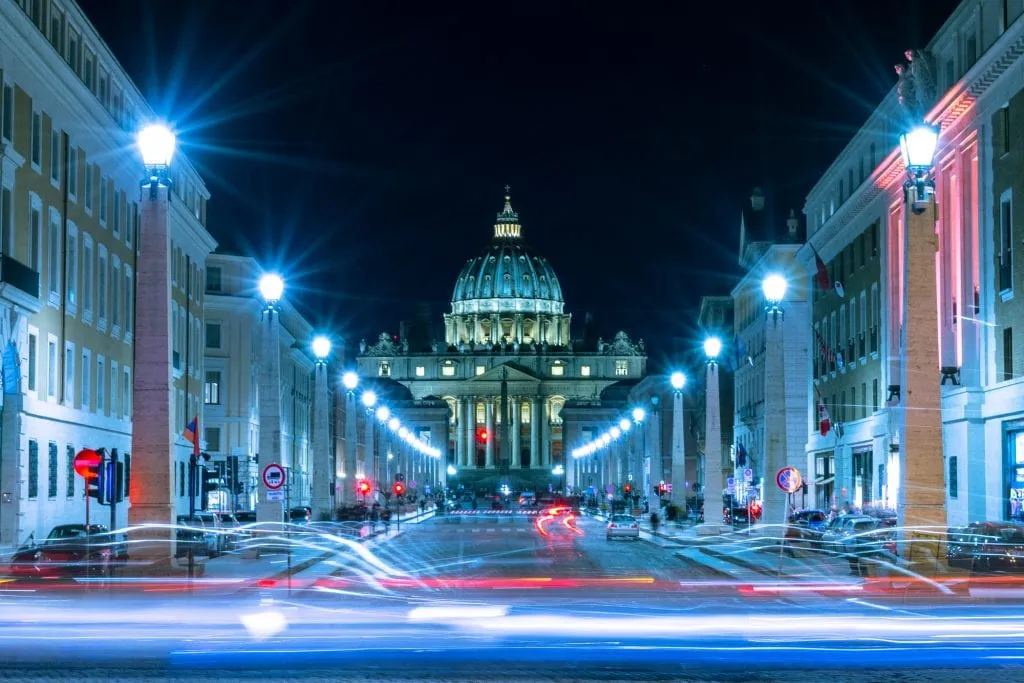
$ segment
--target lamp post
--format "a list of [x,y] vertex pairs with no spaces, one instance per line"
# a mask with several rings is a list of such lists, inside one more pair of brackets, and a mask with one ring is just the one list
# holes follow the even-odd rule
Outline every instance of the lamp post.
[[311,347],[316,360],[314,371],[314,415],[312,480],[312,506],[318,519],[333,519],[335,490],[336,486],[329,439],[329,421],[328,358],[331,352],[331,342],[325,335],[314,337]]
[[[168,299],[171,273],[169,207],[171,184],[169,170],[176,146],[175,136],[165,125],[150,125],[138,132],[137,144],[146,172],[141,181],[139,238],[136,262],[135,351],[133,402],[133,415],[146,418],[134,420],[132,432],[132,466],[128,515],[129,525],[137,530],[136,538],[152,542],[133,547],[165,556],[174,538],[168,525],[174,523],[177,500],[172,473],[177,467],[172,445],[181,430],[174,424],[172,409],[173,369],[170,310]],[[14,543],[17,530],[16,515],[5,515],[3,541]],[[20,392],[5,397],[4,418],[22,413],[15,403],[22,400]]]
[[[279,303],[283,295],[285,286],[281,277],[274,273],[266,273],[259,279],[258,288],[263,301],[261,327],[262,344],[261,353],[259,407],[260,430],[259,437],[259,464],[262,469],[273,462],[293,472],[292,463],[284,462],[281,438],[282,424],[281,387],[281,363],[280,312]],[[257,507],[257,522],[283,522],[283,508],[281,500],[268,500],[266,487],[260,483]],[[293,483],[289,481],[284,485],[289,488]]]
[[677,504],[681,502],[685,510],[685,483],[686,479],[685,456],[685,443],[683,390],[686,384],[687,378],[683,373],[677,371],[670,374],[670,383],[673,390],[673,417],[670,484],[670,501]]
[[[937,296],[938,290],[934,271],[938,242],[935,230],[936,204],[934,181],[930,174],[940,131],[937,126],[919,125],[900,136],[900,146],[908,177],[904,184],[905,222],[903,245],[902,333],[897,354],[900,359],[899,384],[891,394],[900,401],[898,412],[899,447],[903,450],[898,495],[898,528],[911,534],[922,527],[944,527],[946,522],[941,407],[941,396],[938,376],[939,360]],[[914,549],[914,555],[938,550],[934,542]]]
[[718,337],[712,336],[704,340],[703,347],[706,358],[705,416],[703,486],[702,490],[705,508],[704,523],[697,528],[698,535],[711,535],[721,533],[721,526],[718,522],[718,511],[723,505],[721,414],[718,358],[722,349],[722,342]]
[[647,438],[646,411],[641,407],[637,406],[632,410],[631,415],[633,421],[640,435],[641,444],[640,457],[640,464],[642,476],[642,486],[643,496],[649,499],[652,493],[651,472],[651,463],[647,451]]
[[788,286],[786,279],[778,273],[771,273],[762,280],[762,288],[765,304],[765,371],[764,386],[765,390],[764,417],[764,495],[763,518],[766,522],[770,519],[779,521],[783,526],[783,535],[788,521],[787,496],[776,484],[774,480],[778,471],[788,464],[787,451],[787,417],[783,341],[783,328],[784,312],[782,305]]
[[375,499],[380,495],[379,464],[377,456],[378,449],[377,438],[377,423],[374,417],[374,410],[377,403],[377,394],[371,390],[367,390],[362,393],[360,400],[365,410],[366,416],[364,422],[364,473],[367,466],[365,460],[370,460],[372,464],[373,478],[373,485],[376,492]]
[[[357,439],[356,402],[355,391],[359,382],[358,375],[353,371],[346,371],[342,377],[342,383],[345,390],[346,401],[345,412],[345,434],[344,471],[346,478],[350,478],[355,482],[362,480],[365,476],[365,471],[362,463],[357,461]],[[350,485],[344,488],[344,499],[350,503],[355,503],[361,498],[358,490]]]

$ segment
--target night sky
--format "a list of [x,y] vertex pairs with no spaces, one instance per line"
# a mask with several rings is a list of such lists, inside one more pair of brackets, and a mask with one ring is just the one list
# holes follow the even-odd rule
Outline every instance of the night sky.
[[487,245],[507,182],[527,241],[550,259],[559,277],[576,329],[588,311],[608,337],[621,327],[646,340],[655,366],[664,362],[674,340],[695,336],[696,305],[703,294],[727,294],[735,282],[739,214],[754,185],[764,185],[780,210],[802,208],[806,193],[893,84],[904,48],[924,45],[956,6],[955,2],[804,1],[759,3],[357,3],[340,1],[78,0],[155,110],[174,124],[181,147],[199,168],[212,192],[208,228],[224,250],[252,255],[286,275],[292,297],[316,324],[354,342],[397,327],[416,307],[429,306],[440,323],[461,265]]

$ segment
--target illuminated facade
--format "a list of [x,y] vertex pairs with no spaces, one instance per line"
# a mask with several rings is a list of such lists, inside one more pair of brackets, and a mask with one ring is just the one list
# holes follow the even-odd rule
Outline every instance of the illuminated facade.
[[529,487],[546,488],[559,480],[551,472],[575,444],[566,443],[561,412],[567,401],[600,403],[603,390],[619,382],[637,382],[647,373],[642,341],[635,345],[623,331],[607,342],[599,340],[590,348],[573,338],[558,279],[547,260],[533,252],[524,242],[518,216],[506,195],[503,210],[498,214],[491,242],[481,255],[469,260],[456,281],[449,314],[444,315],[445,339],[430,350],[411,350],[406,341],[383,334],[374,345],[361,344],[357,370],[362,378],[388,378],[407,387],[413,399],[440,398],[450,408],[446,453],[458,477],[447,484],[486,488],[506,483],[514,488]]
[[[72,459],[79,448],[117,448],[134,486],[148,479],[133,452],[135,385],[135,345],[150,331],[143,328],[142,306],[169,307],[176,323],[162,335],[174,337],[173,371],[164,377],[177,426],[162,439],[169,447],[158,484],[176,495],[175,462],[184,462],[190,451],[180,436],[186,416],[200,411],[202,288],[186,286],[202,279],[204,258],[214,244],[205,228],[207,192],[200,177],[182,154],[175,159],[171,173],[174,181],[169,255],[174,263],[170,290],[152,302],[136,301],[140,230],[139,183],[143,170],[133,142],[138,123],[153,116],[142,97],[74,1],[6,0],[0,3],[0,243],[0,334],[3,346],[3,401],[0,449],[0,546],[24,542],[31,533],[40,539],[56,524],[85,521],[84,482],[73,473]],[[94,506],[95,521],[109,523],[109,508]],[[119,507],[118,524],[126,523],[128,504]],[[172,494],[172,500],[187,507],[187,498]]]
[[[1021,3],[988,0],[962,3],[923,51],[910,53],[920,88],[936,92],[927,120],[942,124],[935,165],[938,210],[939,358],[934,359],[935,382],[941,382],[946,498],[949,525],[1010,516],[1024,497],[1024,433],[1024,380],[1018,374],[1022,362],[1012,336],[1022,314],[1014,294],[1021,270],[1014,257],[1014,194],[1019,193],[1024,139],[1018,126],[1024,70],[1024,27]],[[808,195],[805,207],[811,247],[828,263],[832,279],[843,281],[845,298],[833,292],[815,292],[812,315],[813,327],[844,360],[844,368],[826,358],[817,344],[811,362],[811,386],[825,399],[833,420],[839,417],[845,429],[819,435],[814,391],[808,391],[807,467],[820,504],[898,505],[901,456],[896,418],[901,360],[897,352],[902,321],[903,166],[896,138],[907,124],[894,88]],[[814,251],[806,247],[800,257],[814,274]]]

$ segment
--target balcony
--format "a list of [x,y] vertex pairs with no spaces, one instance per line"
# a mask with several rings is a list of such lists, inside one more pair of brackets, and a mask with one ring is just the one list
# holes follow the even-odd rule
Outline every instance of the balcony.
[[39,295],[40,279],[39,273],[28,266],[9,256],[0,254],[0,295],[15,305],[28,310],[33,313],[38,312],[42,306]]

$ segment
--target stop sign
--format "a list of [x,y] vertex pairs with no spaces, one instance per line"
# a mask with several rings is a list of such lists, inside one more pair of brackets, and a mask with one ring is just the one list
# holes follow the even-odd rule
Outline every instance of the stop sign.
[[80,476],[84,478],[90,478],[91,474],[88,469],[92,466],[96,466],[102,464],[102,457],[97,451],[90,449],[83,449],[76,454],[73,463],[75,472]]

